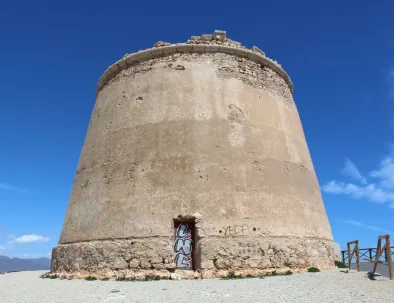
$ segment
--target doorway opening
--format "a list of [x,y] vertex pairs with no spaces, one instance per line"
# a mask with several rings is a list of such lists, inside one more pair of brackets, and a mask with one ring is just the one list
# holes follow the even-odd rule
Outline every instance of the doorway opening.
[[183,269],[187,269],[194,270],[195,268],[195,230],[195,219],[193,218],[187,219],[182,218],[178,219],[174,219],[174,244],[173,249],[174,261],[176,268]]

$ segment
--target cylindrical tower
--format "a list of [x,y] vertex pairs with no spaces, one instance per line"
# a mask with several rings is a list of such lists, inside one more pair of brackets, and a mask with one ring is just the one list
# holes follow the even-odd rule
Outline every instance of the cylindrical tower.
[[302,270],[310,266],[325,268],[333,266],[334,254],[331,231],[297,109],[292,96],[292,83],[280,65],[267,57],[256,47],[248,49],[229,39],[224,31],[216,31],[213,35],[197,36],[183,44],[156,43],[153,48],[123,57],[105,72],[98,83],[97,98],[81,155],[59,243],[52,251],[52,272],[91,274],[106,276],[125,276],[141,278],[154,275],[169,276],[171,272],[179,272],[184,277],[207,277],[222,276],[237,270],[244,274],[259,274],[280,269]]

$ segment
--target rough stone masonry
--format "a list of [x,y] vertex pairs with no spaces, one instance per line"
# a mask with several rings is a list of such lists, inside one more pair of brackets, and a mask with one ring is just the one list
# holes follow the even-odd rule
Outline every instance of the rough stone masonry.
[[81,154],[59,243],[53,250],[51,271],[59,274],[79,276],[95,275],[100,277],[142,279],[158,277],[165,278],[205,278],[222,277],[236,273],[240,275],[262,275],[275,271],[303,271],[312,265],[323,269],[333,267],[336,255],[330,227],[297,109],[292,96],[292,81],[278,63],[270,59],[257,47],[249,49],[229,39],[222,30],[210,35],[194,36],[185,43],[173,44],[160,41],[153,48],[124,56],[104,73],[97,86],[97,98]]

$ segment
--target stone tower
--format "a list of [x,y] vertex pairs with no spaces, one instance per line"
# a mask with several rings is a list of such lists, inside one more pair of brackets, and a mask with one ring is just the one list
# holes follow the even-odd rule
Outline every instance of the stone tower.
[[52,253],[52,272],[113,277],[123,276],[140,279],[157,275],[164,277],[180,275],[185,278],[225,276],[230,272],[259,275],[278,269],[301,271],[312,265],[323,269],[332,267],[335,256],[331,230],[297,109],[292,96],[292,81],[277,62],[270,59],[257,47],[249,49],[227,38],[224,31],[216,31],[211,35],[194,36],[185,43],[177,44],[158,42],[152,48],[125,56],[106,70],[97,85],[97,98],[81,154],[59,243]]

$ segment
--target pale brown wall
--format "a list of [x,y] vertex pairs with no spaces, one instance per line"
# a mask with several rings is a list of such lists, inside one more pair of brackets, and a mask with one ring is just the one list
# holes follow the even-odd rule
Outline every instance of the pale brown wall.
[[288,84],[269,68],[262,69],[258,64],[230,55],[216,53],[212,54],[179,54],[143,62],[124,70],[99,91],[80,160],[61,236],[60,244],[97,239],[161,236],[172,237],[172,219],[180,215],[192,215],[196,212],[201,213],[204,235],[222,237],[236,225],[247,226],[247,234],[253,236],[294,236],[333,239],[297,110],[293,102]]

